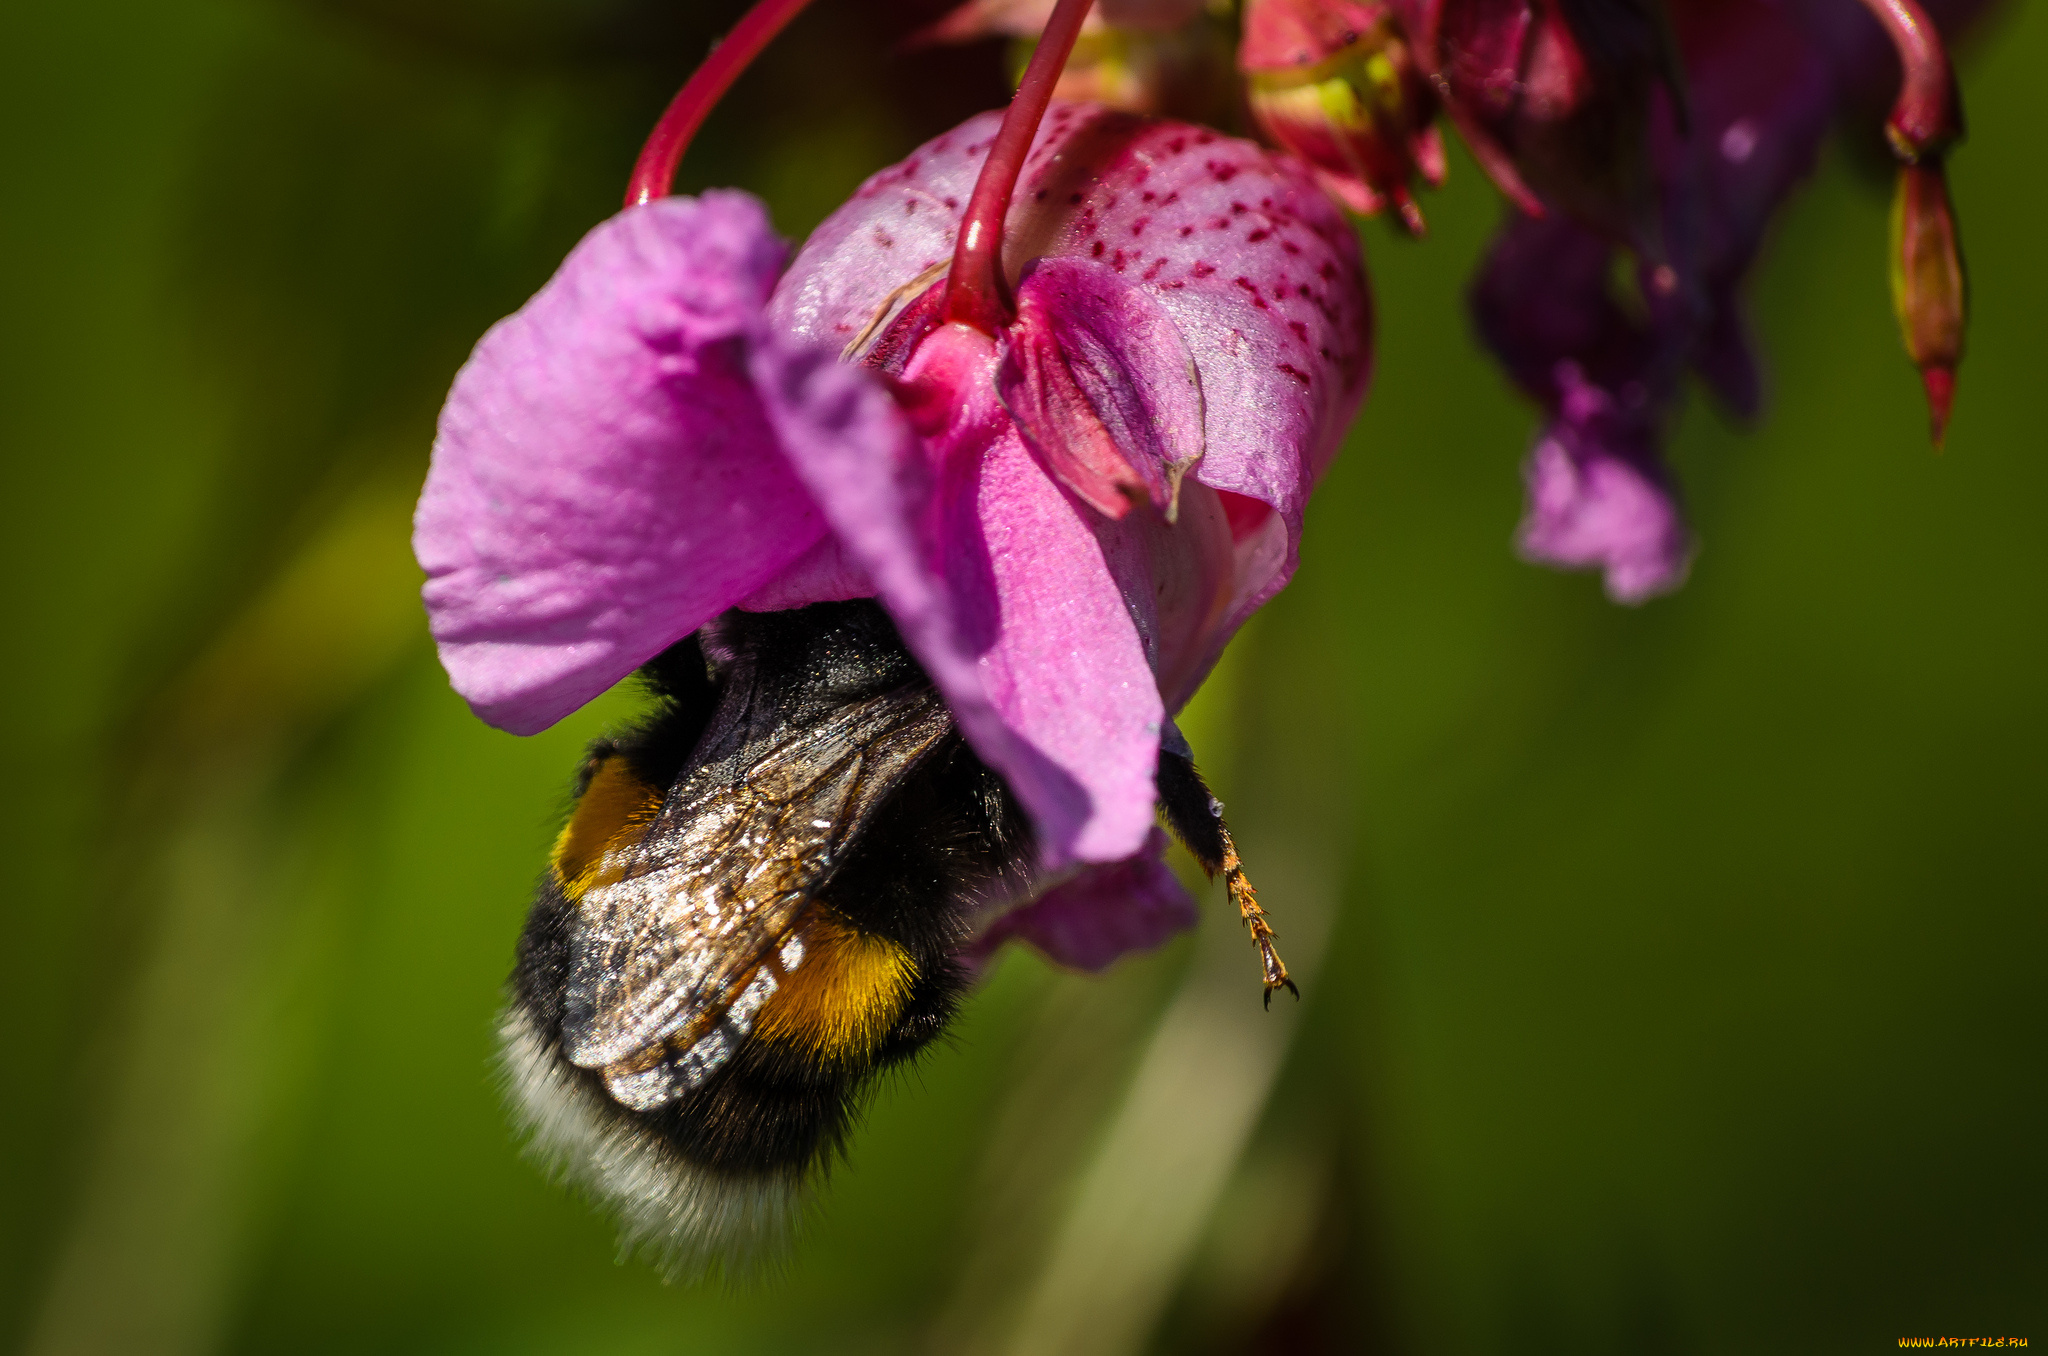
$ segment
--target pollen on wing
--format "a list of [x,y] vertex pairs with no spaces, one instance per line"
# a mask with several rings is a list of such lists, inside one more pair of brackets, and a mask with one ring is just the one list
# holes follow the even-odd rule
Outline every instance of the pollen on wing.
[[801,929],[805,957],[762,1008],[754,1030],[756,1039],[785,1042],[824,1058],[858,1058],[874,1051],[890,1031],[908,998],[915,979],[915,965],[907,951],[895,941],[873,934],[860,932],[820,912]]
[[611,849],[628,846],[640,837],[661,811],[662,791],[636,778],[626,759],[616,754],[606,757],[594,773],[571,818],[558,837],[551,854],[551,862],[565,896],[573,902],[595,885]]

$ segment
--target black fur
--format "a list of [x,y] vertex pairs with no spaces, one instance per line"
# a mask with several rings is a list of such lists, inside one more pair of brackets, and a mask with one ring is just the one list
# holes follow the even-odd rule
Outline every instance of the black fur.
[[1161,749],[1157,771],[1157,786],[1160,808],[1170,830],[1212,877],[1221,868],[1226,854],[1220,808],[1193,762],[1183,754]]

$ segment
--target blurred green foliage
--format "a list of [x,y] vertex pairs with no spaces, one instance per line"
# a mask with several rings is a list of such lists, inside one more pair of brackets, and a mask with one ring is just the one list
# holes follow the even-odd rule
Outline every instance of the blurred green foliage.
[[[1947,456],[1935,457],[1885,303],[1883,192],[1831,158],[1775,239],[1754,291],[1775,406],[1755,432],[1691,411],[1677,449],[1705,549],[1684,592],[1635,611],[1510,556],[1518,458],[1534,422],[1468,339],[1460,292],[1500,208],[1462,161],[1420,247],[1368,228],[1382,323],[1376,394],[1314,508],[1299,581],[1242,638],[1187,720],[1309,985],[1300,1010],[1261,1015],[1250,954],[1219,909],[1200,935],[1090,981],[1007,956],[944,1049],[885,1089],[785,1271],[740,1289],[674,1287],[615,1255],[609,1225],[519,1159],[490,1083],[491,1026],[510,946],[581,743],[632,707],[621,693],[532,741],[488,731],[448,692],[424,635],[405,534],[440,395],[468,347],[612,207],[637,143],[678,76],[736,7],[635,0],[89,0],[0,11],[4,145],[0,437],[12,490],[7,755],[9,1090],[0,1115],[0,1342],[34,1353],[1297,1352],[1869,1352],[1912,1334],[2048,1336],[2043,987],[2048,749],[2048,457],[2048,271],[2039,246],[2048,18],[2014,8],[1964,62],[1974,135],[1952,163],[1978,307]],[[754,188],[799,237],[862,178],[1000,89],[995,51],[891,55],[859,7],[831,1],[800,22],[711,122],[685,176]]]

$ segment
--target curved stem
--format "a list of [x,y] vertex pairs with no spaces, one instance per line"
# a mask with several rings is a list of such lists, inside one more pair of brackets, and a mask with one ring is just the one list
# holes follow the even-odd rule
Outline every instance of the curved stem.
[[759,0],[724,39],[720,40],[667,107],[637,158],[624,198],[629,208],[669,194],[681,156],[712,108],[765,46],[805,8],[810,0]]
[[1060,76],[1093,0],[1057,0],[982,168],[961,223],[948,284],[947,318],[992,333],[1014,319],[1014,307],[1003,275],[1001,249],[1004,226],[1014,187]]
[[1898,54],[1902,69],[1901,88],[1887,123],[1887,135],[1899,160],[1909,164],[1942,151],[1962,134],[1961,113],[1950,62],[1940,35],[1928,13],[1914,0],[1861,0],[1867,9],[1880,21]]

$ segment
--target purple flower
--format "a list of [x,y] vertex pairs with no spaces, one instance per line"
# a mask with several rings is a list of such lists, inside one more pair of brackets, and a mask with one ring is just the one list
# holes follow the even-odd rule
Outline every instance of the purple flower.
[[1369,365],[1369,302],[1353,233],[1299,164],[1209,131],[1076,105],[1055,105],[1032,144],[1003,233],[1015,318],[989,332],[944,320],[945,268],[999,116],[975,118],[874,177],[815,233],[789,266],[760,204],[736,191],[650,202],[596,227],[533,300],[486,335],[450,392],[415,528],[432,628],[455,686],[484,719],[518,733],[542,730],[727,609],[776,610],[867,595],[881,599],[978,754],[1004,777],[1035,822],[1048,869],[1099,862],[1142,873],[1153,854],[1154,771],[1162,732],[1237,627],[1293,573],[1304,502],[1363,396]]
[[1671,476],[1661,462],[1661,444],[1690,371],[1740,416],[1756,413],[1761,385],[1737,296],[1774,211],[1812,167],[1821,141],[1840,111],[1891,59],[1883,34],[1855,0],[1676,0],[1670,7],[1684,68],[1685,118],[1669,98],[1655,100],[1647,137],[1656,208],[1652,232],[1631,240],[1595,217],[1517,215],[1504,229],[1473,287],[1472,303],[1480,333],[1518,384],[1550,412],[1526,469],[1530,501],[1518,539],[1526,555],[1558,566],[1604,568],[1610,596],[1637,602],[1682,583],[1690,553]]
[[1603,568],[1607,592],[1616,602],[1639,603],[1682,582],[1691,546],[1665,470],[1654,450],[1654,433],[1640,411],[1621,409],[1607,392],[1587,381],[1568,360],[1555,373],[1560,391],[1559,413],[1531,451],[1525,471],[1529,508],[1518,534],[1518,547],[1532,560],[1576,568]]

